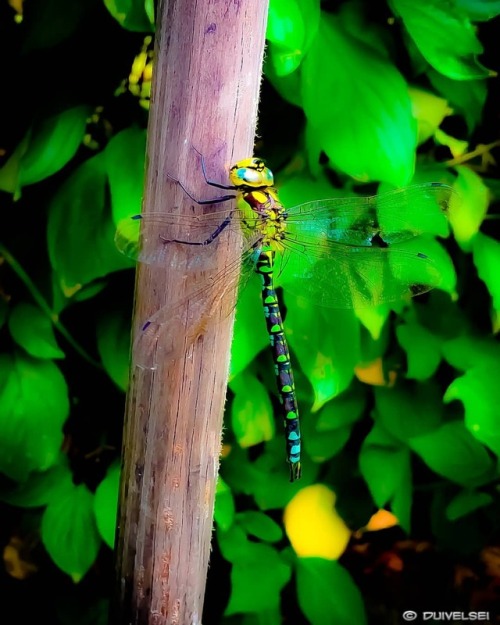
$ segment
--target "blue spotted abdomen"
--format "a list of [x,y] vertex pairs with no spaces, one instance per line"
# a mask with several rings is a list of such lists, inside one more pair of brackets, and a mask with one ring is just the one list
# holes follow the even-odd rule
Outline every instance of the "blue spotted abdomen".
[[256,262],[256,270],[262,277],[262,296],[267,328],[271,345],[280,400],[283,407],[284,424],[286,440],[287,459],[290,464],[290,478],[292,482],[301,476],[300,449],[300,427],[298,410],[295,392],[293,373],[278,300],[274,286],[273,276],[275,252],[271,249],[266,247],[261,250]]

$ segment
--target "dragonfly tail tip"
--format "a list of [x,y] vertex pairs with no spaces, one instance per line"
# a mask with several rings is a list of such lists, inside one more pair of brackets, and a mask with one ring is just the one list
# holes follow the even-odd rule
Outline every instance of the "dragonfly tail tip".
[[295,462],[290,464],[290,482],[294,483],[293,482],[301,478],[302,471],[300,462]]

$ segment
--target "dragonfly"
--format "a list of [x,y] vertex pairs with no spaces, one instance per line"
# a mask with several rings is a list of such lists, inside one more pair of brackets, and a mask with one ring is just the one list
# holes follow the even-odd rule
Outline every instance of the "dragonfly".
[[[231,204],[224,210],[204,214],[152,213],[135,215],[120,222],[114,239],[120,252],[140,262],[165,267],[174,264],[184,278],[195,276],[189,295],[189,317],[186,322],[188,345],[205,331],[212,318],[222,318],[233,310],[237,292],[243,288],[252,274],[260,277],[263,311],[272,354],[284,426],[286,453],[292,483],[301,477],[301,440],[299,412],[295,390],[293,370],[274,276],[280,276],[287,290],[320,305],[336,308],[367,308],[419,295],[441,284],[441,274],[433,259],[422,251],[421,242],[427,232],[443,231],[453,194],[452,186],[435,182],[411,185],[373,196],[313,200],[287,209],[280,201],[272,172],[261,158],[251,157],[238,161],[229,170],[229,185],[220,184],[208,178],[204,158],[200,155],[203,175],[207,185],[232,192],[211,199],[199,200],[193,197],[180,181],[174,179],[194,202],[200,205]],[[186,314],[181,302],[166,305],[144,322],[134,343],[133,358],[140,367],[154,368],[156,363],[150,358],[175,359],[183,343],[177,335],[164,338],[175,317]],[[229,242],[236,256],[217,272],[217,247],[222,241]],[[187,256],[185,261],[173,252],[186,246],[200,247],[200,254]]]

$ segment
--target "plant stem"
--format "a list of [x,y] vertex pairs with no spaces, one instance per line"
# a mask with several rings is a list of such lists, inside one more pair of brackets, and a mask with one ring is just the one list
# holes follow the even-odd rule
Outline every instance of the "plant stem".
[[48,317],[54,326],[59,332],[80,356],[93,366],[102,370],[102,365],[91,357],[78,343],[60,321],[57,314],[53,312],[48,304],[27,273],[21,265],[5,246],[0,243],[0,253],[14,272],[25,285],[35,301],[44,314]]
[[[210,288],[204,300],[190,301],[194,285],[206,285],[214,275],[220,275],[241,250],[235,237],[220,237],[211,249],[208,266],[203,265],[204,250],[182,245],[161,271],[141,262],[137,270],[134,321],[135,337],[149,336],[154,364],[153,368],[141,367],[141,349],[133,347],[131,378],[127,396],[117,546],[117,614],[112,622],[121,625],[200,625],[213,526],[213,510],[221,444],[222,421],[227,385],[233,319],[217,308],[214,315],[218,323],[206,322]],[[160,0],[158,7],[155,59],[148,133],[147,166],[142,214],[163,212],[172,205],[184,219],[197,213],[197,208],[172,176],[181,182],[197,198],[208,196],[196,150],[210,159],[210,172],[223,181],[231,164],[253,153],[268,2],[237,2],[233,0]],[[172,302],[181,302],[160,333],[141,334],[144,321]],[[229,292],[223,306],[232,304],[236,294]],[[187,274],[181,267],[193,267]]]

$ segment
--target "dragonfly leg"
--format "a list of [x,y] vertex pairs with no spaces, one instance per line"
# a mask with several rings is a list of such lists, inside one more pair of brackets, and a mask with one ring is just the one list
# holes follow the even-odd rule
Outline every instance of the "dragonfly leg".
[[207,175],[205,160],[205,156],[192,145],[193,150],[199,155],[201,162],[202,171],[204,178],[205,182],[209,185],[218,188],[228,190],[235,190],[234,186],[223,185],[214,181],[210,180]]
[[161,241],[166,244],[169,243],[178,243],[188,245],[205,246],[213,242],[230,223],[234,212],[233,210],[229,215],[205,241],[199,242],[186,241],[174,239],[167,239],[160,235]]
[[[236,194],[228,194],[215,198],[204,200],[199,200],[192,195],[179,180],[167,172],[167,176],[173,181],[175,181],[192,200],[199,205],[205,205],[221,203],[235,198]],[[200,156],[202,171],[205,182],[210,186],[226,190],[236,190],[234,186],[223,185],[209,179],[207,175],[205,159],[202,153],[197,150],[194,146],[191,146],[194,151]]]
[[[200,200],[194,197],[178,179],[167,173],[168,177],[179,185],[189,198],[199,205],[206,205],[222,203],[234,198],[237,196],[234,194],[229,194],[215,198],[208,199],[204,200]],[[219,187],[222,188],[232,189],[234,187]]]

